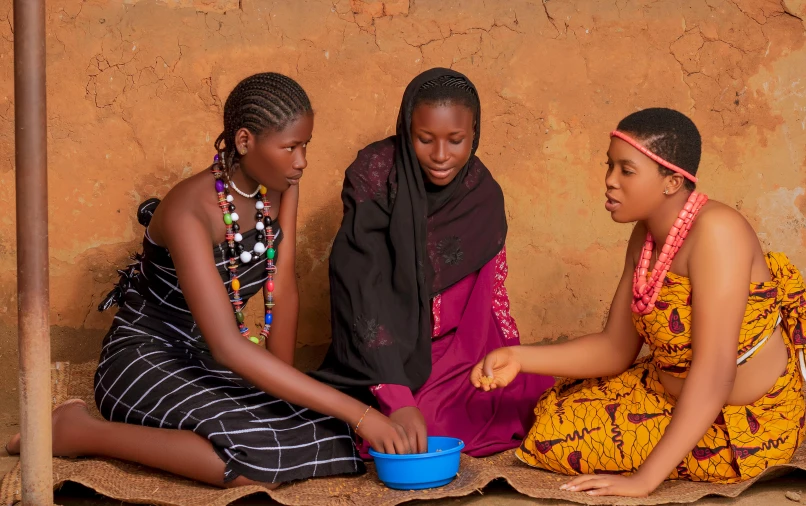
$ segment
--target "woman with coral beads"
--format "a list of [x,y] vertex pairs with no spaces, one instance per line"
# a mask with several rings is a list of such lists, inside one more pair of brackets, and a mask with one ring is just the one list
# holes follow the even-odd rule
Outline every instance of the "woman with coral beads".
[[324,366],[316,377],[366,398],[405,429],[412,451],[425,452],[428,435],[460,437],[465,443],[465,452],[478,457],[518,446],[532,419],[531,408],[542,392],[553,383],[552,377],[522,377],[508,391],[478,392],[466,380],[472,368],[487,353],[499,347],[519,344],[518,330],[510,314],[504,281],[507,273],[505,242],[507,229],[503,192],[476,154],[480,133],[480,103],[475,87],[463,74],[438,67],[415,77],[404,93],[395,136],[373,143],[359,152],[357,160],[347,169],[342,196],[345,213],[331,253],[330,264],[333,343]]
[[[604,330],[564,343],[537,348],[517,347],[493,351],[474,370],[470,381],[483,390],[503,389],[520,373],[551,374],[568,378],[546,393],[536,405],[536,423],[516,454],[529,465],[576,476],[560,488],[597,495],[647,496],[666,478],[733,484],[756,476],[769,466],[787,463],[805,436],[803,387],[806,308],[804,279],[782,253],[764,253],[753,229],[739,212],[694,190],[702,146],[699,132],[690,119],[676,111],[658,108],[639,111],[626,117],[611,134],[606,173],[606,208],[617,223],[637,222],[628,245],[622,277],[615,294]],[[649,345],[650,355],[633,364],[643,343]],[[481,381],[484,376],[494,378],[488,387]]]

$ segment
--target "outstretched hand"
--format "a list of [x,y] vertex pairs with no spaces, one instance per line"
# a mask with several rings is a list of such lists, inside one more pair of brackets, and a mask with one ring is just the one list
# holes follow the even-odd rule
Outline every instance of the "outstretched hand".
[[505,387],[511,383],[521,371],[521,365],[512,347],[502,347],[491,352],[473,368],[470,378],[471,383],[477,388],[487,391]]

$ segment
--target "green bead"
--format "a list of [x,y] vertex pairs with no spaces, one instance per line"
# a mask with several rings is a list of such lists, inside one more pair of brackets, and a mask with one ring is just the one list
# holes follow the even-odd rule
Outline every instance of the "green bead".
[[235,316],[238,323],[240,324],[244,322],[244,316],[242,312],[241,311],[237,311],[236,313],[235,311]]
[[223,215],[223,219],[226,225],[230,225],[232,224],[232,220],[231,215],[230,213],[226,213]]
[[260,343],[260,339],[258,337],[254,336],[250,336],[249,339],[249,340],[255,344],[259,344]]
[[270,248],[268,249],[267,250],[267,258],[272,260],[275,258],[276,252],[274,248]]

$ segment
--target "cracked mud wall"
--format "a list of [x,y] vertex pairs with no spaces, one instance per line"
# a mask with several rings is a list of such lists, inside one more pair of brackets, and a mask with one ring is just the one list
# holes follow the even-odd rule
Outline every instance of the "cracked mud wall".
[[[392,133],[403,88],[416,73],[431,66],[450,66],[468,74],[480,89],[483,112],[481,155],[505,190],[510,227],[508,243],[512,306],[526,343],[596,330],[601,326],[620,271],[630,227],[613,224],[603,208],[604,161],[609,132],[624,115],[647,106],[670,106],[691,114],[704,134],[701,190],[741,210],[757,229],[766,248],[784,251],[806,268],[806,32],[805,0],[574,1],[470,0],[122,0],[48,0],[47,17],[51,295],[54,359],[93,359],[112,316],[94,310],[140,242],[143,230],[134,217],[135,205],[150,196],[162,196],[174,183],[208,166],[221,125],[222,103],[238,80],[254,72],[272,70],[292,75],[308,90],[317,113],[299,213],[298,275],[301,292],[300,344],[324,344],[328,339],[327,256],[341,213],[339,191],[343,172],[361,146]],[[0,0],[0,199],[5,210],[0,221],[0,382],[15,387],[16,338],[12,27],[11,0]]]

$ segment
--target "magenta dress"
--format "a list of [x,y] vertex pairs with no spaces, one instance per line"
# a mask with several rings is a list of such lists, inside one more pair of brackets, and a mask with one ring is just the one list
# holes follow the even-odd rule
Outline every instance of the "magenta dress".
[[[390,384],[382,384],[369,388],[378,401],[381,412],[387,416],[400,408],[412,406],[418,407],[427,421],[429,436],[448,436],[462,439],[465,444],[464,452],[475,457],[482,457],[517,447],[533,422],[533,409],[542,393],[554,384],[553,377],[536,375],[519,375],[514,382],[505,388],[487,392],[476,389],[469,381],[470,371],[489,352],[500,347],[520,345],[519,331],[510,313],[509,298],[504,284],[508,271],[505,248],[478,272],[469,275],[432,299],[432,372],[426,383],[415,393],[405,386]],[[362,457],[368,458],[368,443],[358,442]]]

